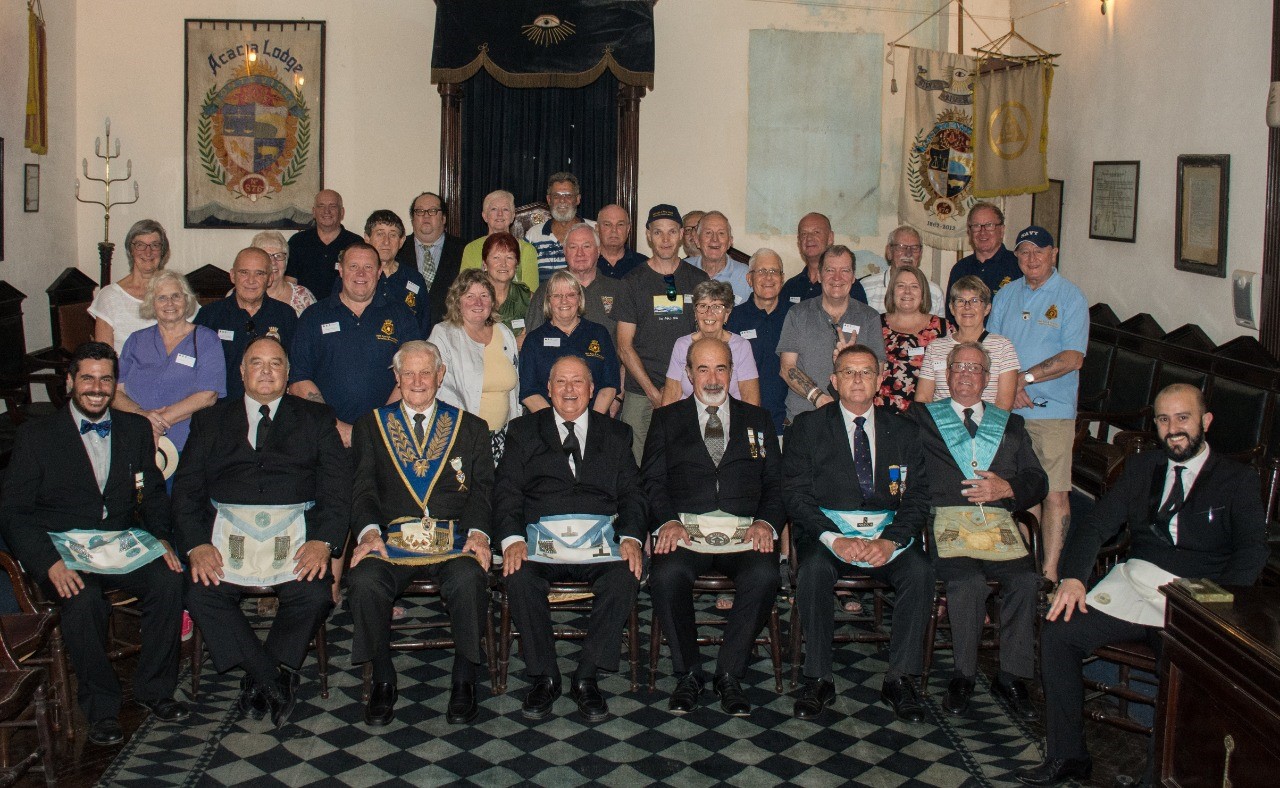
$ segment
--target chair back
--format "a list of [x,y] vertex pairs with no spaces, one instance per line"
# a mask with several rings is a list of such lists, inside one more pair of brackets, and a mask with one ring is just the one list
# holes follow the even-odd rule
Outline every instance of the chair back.
[[511,233],[518,239],[523,239],[527,231],[534,226],[543,224],[551,218],[549,206],[543,201],[539,201],[520,206],[516,209],[515,216],[511,228]]

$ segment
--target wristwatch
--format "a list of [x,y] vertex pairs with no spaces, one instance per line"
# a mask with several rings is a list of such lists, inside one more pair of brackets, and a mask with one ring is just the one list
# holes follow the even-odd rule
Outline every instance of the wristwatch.
[[1030,372],[1026,372],[1023,376],[1024,381],[1028,384],[1033,384],[1036,380],[1034,375]]
[[323,544],[328,549],[330,556],[334,558],[338,557],[338,554],[335,550],[334,546],[328,541],[324,541]]

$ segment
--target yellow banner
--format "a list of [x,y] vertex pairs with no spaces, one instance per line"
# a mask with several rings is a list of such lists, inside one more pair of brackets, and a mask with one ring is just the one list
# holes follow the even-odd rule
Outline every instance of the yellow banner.
[[998,67],[980,74],[975,84],[974,105],[975,129],[974,194],[979,197],[1009,196],[1043,191],[1048,188],[1047,161],[1049,99],[1054,67],[1044,61]]

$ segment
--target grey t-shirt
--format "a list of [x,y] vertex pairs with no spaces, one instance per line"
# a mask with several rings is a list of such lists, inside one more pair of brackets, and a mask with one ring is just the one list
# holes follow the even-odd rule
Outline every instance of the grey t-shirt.
[[[624,290],[622,280],[614,279],[598,273],[590,284],[584,288],[585,295],[584,314],[585,319],[605,326],[616,346],[616,327],[615,306]],[[540,286],[531,298],[526,319],[526,330],[531,332],[547,321],[544,312],[544,307],[549,281]]]
[[[660,390],[665,384],[667,370],[673,348],[678,337],[694,332],[695,325],[692,293],[697,284],[708,279],[704,272],[684,262],[679,264],[674,274],[674,292],[669,296],[669,288],[663,276],[655,271],[647,263],[638,266],[622,279],[623,291],[615,305],[613,317],[619,322],[633,323],[636,327],[633,346],[640,358],[652,384]],[[625,389],[630,392],[644,393],[640,383],[628,374]]]
[[[820,389],[827,392],[834,369],[833,355],[840,331],[847,338],[856,333],[858,342],[869,347],[881,362],[885,362],[885,349],[879,313],[868,305],[851,298],[840,321],[832,321],[822,306],[821,296],[804,300],[792,306],[786,317],[777,347],[777,353],[793,352],[798,354],[797,367],[811,378]],[[812,404],[789,388],[786,401],[787,419],[792,420],[800,413],[814,409]]]

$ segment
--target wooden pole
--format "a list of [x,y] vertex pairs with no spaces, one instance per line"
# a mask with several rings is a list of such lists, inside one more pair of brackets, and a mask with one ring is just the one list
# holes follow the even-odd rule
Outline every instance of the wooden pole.
[[[1267,176],[1264,224],[1264,245],[1262,263],[1262,285],[1259,328],[1259,341],[1274,356],[1280,357],[1280,271],[1275,270],[1280,263],[1280,129],[1269,127],[1268,134]],[[1273,20],[1270,77],[1272,81],[1280,81],[1280,0],[1273,0]]]

